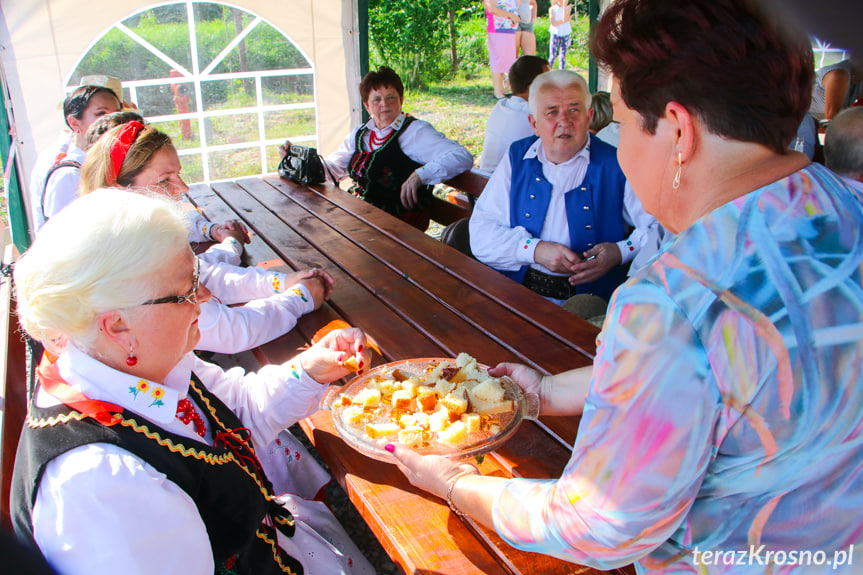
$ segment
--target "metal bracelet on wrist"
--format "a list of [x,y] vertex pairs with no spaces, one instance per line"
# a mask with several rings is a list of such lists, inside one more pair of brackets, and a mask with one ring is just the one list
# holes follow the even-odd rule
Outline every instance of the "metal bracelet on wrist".
[[449,482],[447,491],[446,500],[449,507],[457,516],[464,518],[468,518],[467,514],[458,509],[457,508],[452,500],[452,493],[457,481],[467,475],[475,475],[477,472],[470,470],[464,470],[453,477]]

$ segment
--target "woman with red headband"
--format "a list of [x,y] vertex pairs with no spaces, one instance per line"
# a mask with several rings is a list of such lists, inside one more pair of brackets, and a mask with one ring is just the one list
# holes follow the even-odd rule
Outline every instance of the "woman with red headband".
[[[240,265],[245,243],[249,243],[248,232],[245,226],[235,220],[228,220],[222,224],[215,224],[207,220],[190,203],[183,213],[189,233],[189,241],[195,243],[217,242],[198,256],[203,260],[211,264],[222,263]],[[118,126],[135,122],[123,132],[127,135],[117,139],[110,150],[118,155],[127,152],[133,140],[139,141],[138,136],[143,129],[145,122],[142,116],[136,112],[124,111],[103,116],[93,123],[87,131],[86,140],[87,149],[91,148],[103,134]],[[164,147],[170,140],[163,134],[155,132],[159,135],[153,143],[153,148],[160,148],[157,153],[163,153],[160,147]],[[96,178],[97,184],[111,180],[116,181],[116,175],[98,173]],[[167,190],[170,195],[179,198],[186,187]],[[123,158],[119,158],[119,164],[112,162],[115,166],[123,164]],[[170,160],[178,161],[175,154]],[[107,166],[106,162],[100,162],[101,166]],[[85,183],[85,189],[92,189]],[[165,152],[172,151],[165,148]]]
[[[287,274],[255,267],[246,268],[220,263],[211,263],[201,259],[201,279],[218,301],[204,307],[201,323],[203,335],[199,349],[224,353],[235,353],[258,346],[292,329],[298,316],[318,308],[332,291],[333,279],[324,271],[315,269]],[[151,126],[145,126],[141,122],[131,121],[108,131],[91,146],[82,169],[81,196],[104,187],[126,188],[131,191],[148,191],[178,199],[189,189],[180,176],[181,168],[177,152],[168,136]],[[250,307],[228,308],[231,304],[247,302],[254,299],[254,312],[246,313]],[[287,306],[292,297],[297,302]]]
[[[278,337],[293,329],[299,317],[319,308],[332,291],[333,280],[326,272],[316,269],[285,273],[255,267],[243,268],[223,263],[214,263],[200,257],[200,281],[213,293],[213,299],[202,304],[199,322],[201,337],[196,349],[230,354],[254,348]],[[125,188],[131,191],[148,191],[178,199],[189,189],[180,176],[181,168],[177,152],[167,135],[152,127],[133,121],[110,129],[91,146],[82,169],[82,195],[103,187]],[[292,453],[306,454],[306,450],[286,429],[266,452],[258,454],[277,489],[313,498],[330,477],[311,456],[286,458],[284,448],[289,447]]]

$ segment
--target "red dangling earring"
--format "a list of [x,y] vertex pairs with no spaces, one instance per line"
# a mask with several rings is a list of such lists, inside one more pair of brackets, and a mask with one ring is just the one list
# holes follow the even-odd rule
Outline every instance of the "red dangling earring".
[[134,355],[132,345],[130,344],[129,356],[126,360],[126,364],[131,367],[136,365],[138,361],[137,357]]

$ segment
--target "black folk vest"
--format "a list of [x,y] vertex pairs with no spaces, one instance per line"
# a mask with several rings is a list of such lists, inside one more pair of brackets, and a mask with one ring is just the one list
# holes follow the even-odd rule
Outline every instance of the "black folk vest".
[[137,415],[126,410],[120,411],[118,424],[107,426],[62,404],[49,408],[37,408],[32,401],[17,451],[10,499],[15,530],[19,537],[36,547],[32,527],[32,513],[41,479],[47,464],[56,457],[70,450],[92,443],[113,444],[141,458],[183,489],[194,501],[208,532],[218,575],[303,574],[302,565],[278,546],[276,528],[289,537],[294,533],[294,517],[273,500],[272,488],[256,458],[248,434],[237,417],[193,375],[188,395],[202,406],[215,439],[213,447],[164,430],[149,420],[137,420]]
[[[409,125],[416,119],[407,115],[399,130],[389,136],[386,142],[376,150],[369,152],[363,151],[363,139],[369,128],[365,125],[357,131],[355,139],[355,151],[349,166],[349,175],[357,183],[352,191],[359,197],[391,214],[398,215],[409,210],[402,205],[400,195],[402,185],[414,171],[423,165],[409,158],[402,150],[399,142],[400,138]],[[411,210],[421,210],[431,206],[433,186],[424,185],[419,188],[417,205]]]

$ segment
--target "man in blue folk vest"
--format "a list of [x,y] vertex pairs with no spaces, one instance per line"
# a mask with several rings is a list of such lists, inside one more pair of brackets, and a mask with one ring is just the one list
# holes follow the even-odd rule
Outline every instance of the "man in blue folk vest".
[[657,224],[655,219],[645,213],[626,181],[617,161],[615,148],[589,135],[588,128],[592,114],[589,90],[584,78],[569,70],[554,70],[538,76],[531,85],[529,96],[530,121],[536,135],[514,142],[493,174],[478,201],[470,220],[471,249],[477,259],[558,304],[577,294],[593,294],[608,301],[615,288],[626,278],[628,265],[647,241],[649,229]]

